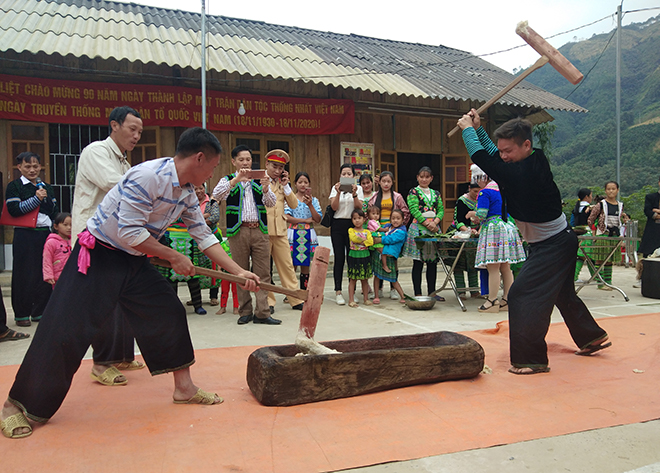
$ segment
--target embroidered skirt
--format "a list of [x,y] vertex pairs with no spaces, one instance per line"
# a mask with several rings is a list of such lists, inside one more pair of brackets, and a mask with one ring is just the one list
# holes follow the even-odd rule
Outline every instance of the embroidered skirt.
[[290,245],[293,263],[294,266],[310,266],[315,250],[318,245],[318,241],[316,233],[312,225],[308,224],[298,224],[296,225],[289,225],[287,232]]
[[[587,248],[582,248],[582,244],[589,242],[592,246],[588,249],[592,252],[589,255],[597,265],[602,265],[609,254],[619,242],[618,240],[601,240],[587,241],[589,240],[580,242],[580,247],[583,251]],[[606,265],[611,265],[614,263],[620,263],[622,260],[622,253],[620,246]],[[608,235],[599,235],[603,237]]]
[[384,271],[381,258],[381,253],[376,250],[371,250],[371,263],[374,276],[378,277],[381,280],[391,282],[395,282],[398,280],[397,259],[392,256],[386,255],[387,266],[392,271],[389,273]]
[[499,215],[486,219],[482,225],[475,260],[475,268],[486,269],[488,264],[503,263],[516,263],[525,261],[526,255],[520,238],[517,229],[513,224],[503,221]]
[[367,279],[373,276],[369,249],[366,250],[350,250],[347,257],[348,267],[347,275],[349,279],[360,280]]
[[434,262],[440,258],[440,254],[436,245],[435,242],[424,242],[420,251],[420,249],[415,240],[416,237],[428,233],[425,227],[421,226],[421,232],[418,222],[413,221],[408,229],[407,238],[402,252],[402,256],[410,257],[416,260]]

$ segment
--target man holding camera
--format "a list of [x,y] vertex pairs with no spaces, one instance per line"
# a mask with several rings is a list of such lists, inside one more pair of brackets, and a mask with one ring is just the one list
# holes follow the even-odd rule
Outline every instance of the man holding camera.
[[[266,208],[275,206],[277,199],[275,195],[270,189],[271,180],[267,175],[260,178],[260,183],[256,182],[252,168],[252,153],[246,145],[239,145],[231,151],[231,161],[237,171],[222,178],[213,191],[213,197],[218,201],[226,200],[227,236],[233,259],[240,267],[247,270],[251,267],[253,272],[259,277],[261,282],[270,283],[269,262],[270,258],[267,215]],[[253,313],[251,293],[238,287],[239,307],[239,325],[251,322],[277,326],[282,321],[272,317],[269,310],[267,293],[263,290],[256,293],[256,309]]]

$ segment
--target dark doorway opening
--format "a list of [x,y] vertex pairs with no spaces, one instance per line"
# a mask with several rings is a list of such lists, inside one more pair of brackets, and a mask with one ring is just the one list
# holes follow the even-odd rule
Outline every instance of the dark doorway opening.
[[421,167],[426,166],[430,167],[433,173],[433,180],[429,186],[442,194],[440,187],[442,179],[441,170],[441,155],[431,154],[407,153],[397,152],[398,170],[398,187],[397,191],[406,199],[410,190],[418,185],[416,177],[418,172]]

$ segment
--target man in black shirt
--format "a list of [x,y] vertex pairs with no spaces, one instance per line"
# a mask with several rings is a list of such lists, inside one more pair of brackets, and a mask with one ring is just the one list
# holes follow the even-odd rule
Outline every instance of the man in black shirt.
[[475,109],[458,120],[466,147],[473,161],[499,185],[504,204],[529,245],[529,256],[509,292],[510,372],[514,374],[535,374],[549,371],[546,338],[554,305],[558,307],[576,345],[580,348],[575,354],[589,355],[611,345],[606,332],[598,325],[581,299],[576,295],[573,282],[578,244],[577,237],[567,224],[562,208],[560,193],[554,181],[548,160],[540,149],[532,149],[532,125],[528,120],[516,119],[508,121],[495,131],[496,147],[480,124],[480,117]]

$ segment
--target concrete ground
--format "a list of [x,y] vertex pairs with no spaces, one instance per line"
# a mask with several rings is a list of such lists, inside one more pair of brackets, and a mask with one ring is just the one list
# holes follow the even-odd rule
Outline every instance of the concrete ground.
[[[621,426],[513,444],[348,470],[361,473],[456,472],[504,472],[519,473],[532,471],[542,473],[579,472],[617,473],[624,472],[651,473],[660,471],[660,420]],[[387,298],[388,289],[380,306],[352,308],[335,305],[332,280],[329,276],[326,283],[325,300],[321,313],[315,338],[319,341],[418,333],[445,330],[460,332],[494,327],[497,322],[506,318],[506,313],[482,314],[476,310],[483,300],[471,298],[465,302],[468,312],[462,312],[450,289],[441,293],[448,301],[439,303],[431,311],[412,311]],[[280,345],[293,343],[297,332],[300,314],[282,303],[283,296],[278,296],[275,316],[284,320],[281,326],[238,325],[230,307],[227,314],[215,315],[217,308],[208,305],[208,291],[203,291],[207,315],[201,316],[193,313],[192,307],[188,307],[190,332],[196,349],[218,347]],[[643,298],[638,289],[632,287],[636,273],[633,268],[614,267],[614,281],[631,299],[627,303],[618,292],[599,291],[594,285],[584,288],[580,294],[596,318],[660,312],[660,300]],[[0,365],[19,364],[29,345],[28,341],[0,343]],[[9,295],[10,272],[2,272],[0,278],[10,328],[15,328]],[[412,295],[409,268],[404,268],[400,278],[405,292]],[[186,285],[179,286],[179,295],[183,301],[189,300]],[[556,310],[552,322],[562,321]],[[23,330],[33,334],[35,325]],[[345,287],[344,298],[349,293]]]

